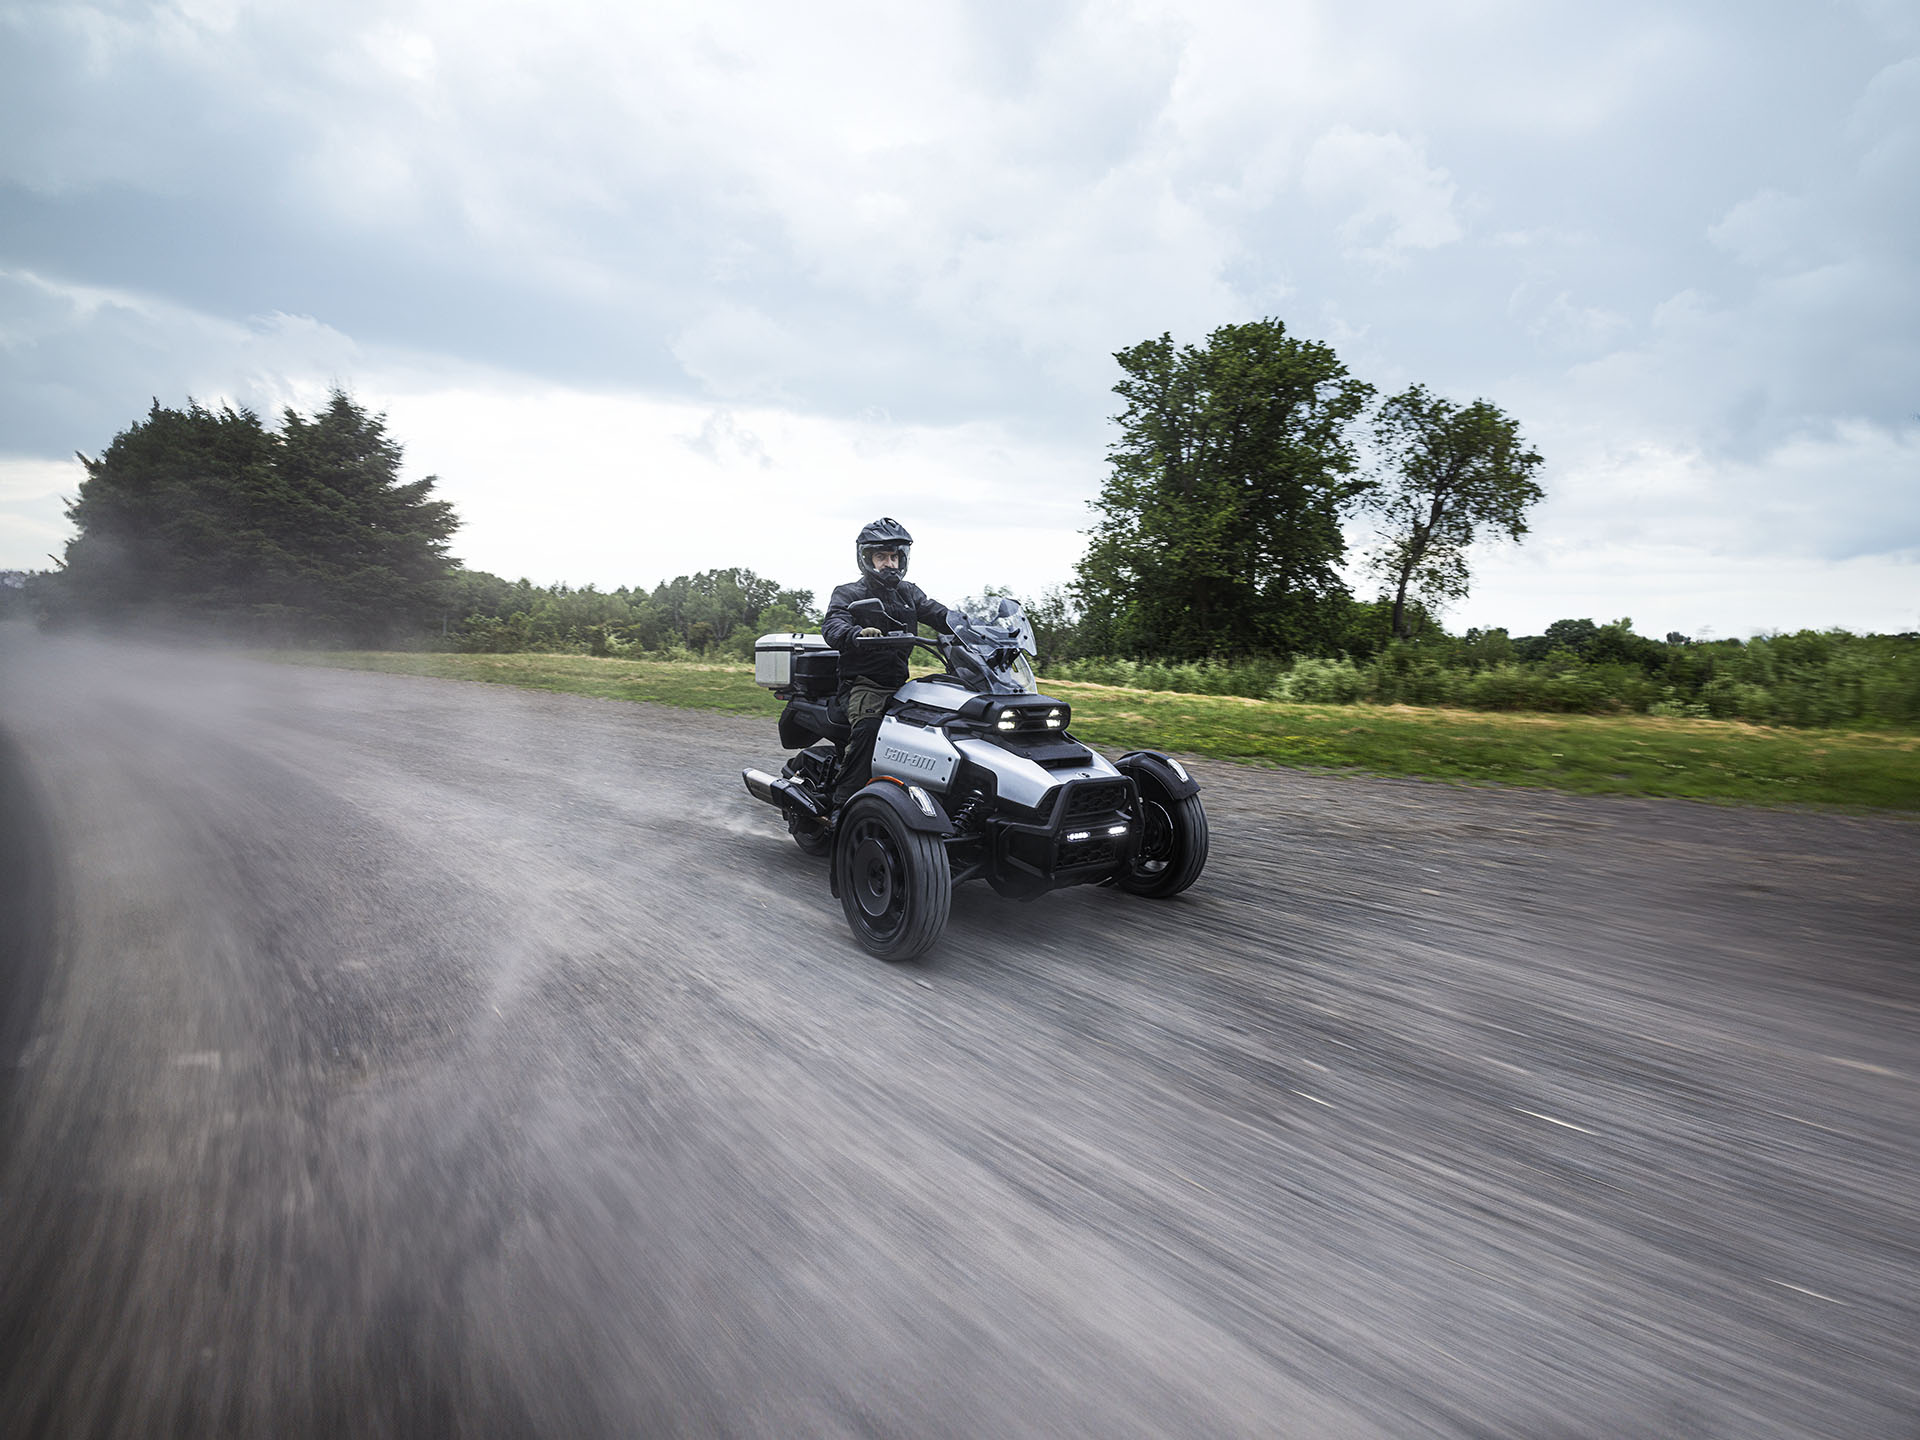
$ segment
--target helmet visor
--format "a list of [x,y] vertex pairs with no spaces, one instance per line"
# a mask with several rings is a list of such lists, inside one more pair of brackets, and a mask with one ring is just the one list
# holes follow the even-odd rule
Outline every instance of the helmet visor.
[[860,567],[865,574],[885,580],[896,580],[906,573],[910,556],[910,544],[888,541],[865,544],[858,548]]

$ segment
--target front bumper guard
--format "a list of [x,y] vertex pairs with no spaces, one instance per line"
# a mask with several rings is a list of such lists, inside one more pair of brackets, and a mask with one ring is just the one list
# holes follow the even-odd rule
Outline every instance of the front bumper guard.
[[1138,787],[1129,776],[1087,778],[1064,783],[1054,793],[1045,819],[1023,822],[995,818],[987,823],[996,867],[1002,874],[1016,874],[1053,886],[1098,880],[1114,873],[1130,860],[1139,842],[1142,818]]

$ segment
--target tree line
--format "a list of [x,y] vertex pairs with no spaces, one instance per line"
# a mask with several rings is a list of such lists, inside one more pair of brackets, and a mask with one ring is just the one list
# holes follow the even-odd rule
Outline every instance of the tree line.
[[1590,619],[1566,619],[1548,626],[1544,634],[1514,637],[1504,629],[1469,629],[1462,637],[1435,630],[1409,641],[1393,638],[1373,651],[1356,650],[1329,656],[1178,661],[1087,655],[1055,660],[1045,668],[1048,677],[1200,694],[1226,694],[1310,704],[1401,704],[1486,710],[1600,714],[1629,713],[1799,726],[1920,725],[1920,634],[1856,635],[1839,630],[1756,636],[1750,639],[1698,640],[1674,632],[1659,640],[1635,634],[1629,619],[1601,625]]
[[665,657],[706,656],[749,658],[760,633],[818,628],[812,591],[786,588],[743,567],[705,571],[658,584],[654,589],[536,586],[525,579],[510,583],[486,572],[460,570],[453,575],[451,609],[463,618],[445,639],[449,648],[470,652],[557,650],[612,656],[652,653]]
[[0,613],[27,613],[53,624],[97,622],[266,644],[425,645],[467,650],[577,649],[610,655],[631,650],[746,653],[761,629],[795,628],[811,621],[812,592],[789,589],[744,569],[713,570],[664,582],[650,590],[535,585],[465,568],[447,554],[458,521],[451,504],[433,497],[438,477],[401,480],[402,447],[387,432],[385,420],[337,391],[310,417],[288,407],[275,428],[247,409],[152,405],[147,417],[123,430],[97,458],[80,454],[86,476],[66,513],[77,529],[55,568],[0,585]]
[[[1627,621],[1563,620],[1538,637],[1492,630],[1449,636],[1435,612],[1467,592],[1469,548],[1482,537],[1522,538],[1543,462],[1511,419],[1486,399],[1459,404],[1416,385],[1382,399],[1331,351],[1270,319],[1217,328],[1202,345],[1176,345],[1168,334],[1119,352],[1117,433],[1084,559],[1070,582],[1025,600],[1049,675],[1314,702],[1372,701],[1536,710],[1627,710],[1802,724],[1920,720],[1920,637],[1818,633],[1711,642],[1636,636]],[[458,519],[429,478],[401,481],[402,450],[379,417],[337,391],[310,417],[288,408],[275,428],[247,409],[154,406],[93,459],[67,513],[77,532],[52,571],[0,577],[0,612],[71,621],[202,628],[251,643],[429,647],[471,651],[560,650],[606,655],[747,657],[758,633],[818,626],[813,594],[739,568],[708,570],[646,587],[541,586],[464,568],[447,553]],[[1370,518],[1376,534],[1363,567],[1381,586],[1371,599],[1353,594],[1343,579],[1349,524]]]
[[[1466,593],[1468,548],[1482,533],[1522,536],[1540,462],[1511,419],[1485,400],[1456,404],[1417,385],[1382,401],[1323,344],[1291,336],[1279,319],[1219,327],[1200,345],[1176,346],[1168,334],[1119,352],[1119,430],[1085,558],[1060,600],[1076,617],[1044,616],[1060,657],[1094,653],[1177,660],[1351,653],[1372,647],[1383,607],[1355,601],[1341,578],[1347,521],[1368,512],[1379,522],[1380,542],[1368,560],[1386,590],[1385,629],[1410,640],[1426,621],[1426,607]],[[641,590],[534,586],[464,569],[447,554],[458,520],[430,477],[401,481],[401,449],[379,417],[336,390],[312,417],[287,408],[274,428],[248,409],[154,406],[93,459],[68,514],[78,532],[55,570],[27,585],[29,604],[54,618],[211,627],[237,639],[369,646],[440,640],[459,648],[740,649],[744,629],[806,621],[813,596],[743,570],[711,570]]]

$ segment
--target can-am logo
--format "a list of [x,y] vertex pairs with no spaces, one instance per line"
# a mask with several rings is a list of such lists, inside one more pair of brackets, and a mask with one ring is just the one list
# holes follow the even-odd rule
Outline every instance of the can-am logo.
[[889,761],[931,771],[936,767],[936,760],[932,757],[908,752],[889,746],[883,752],[883,758]]

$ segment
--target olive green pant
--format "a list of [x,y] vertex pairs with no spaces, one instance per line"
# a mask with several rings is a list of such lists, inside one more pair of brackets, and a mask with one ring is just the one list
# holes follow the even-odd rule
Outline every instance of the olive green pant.
[[843,749],[840,767],[833,794],[834,806],[841,805],[870,780],[873,748],[885,709],[894,692],[893,688],[863,677],[852,679],[841,696],[851,733]]

